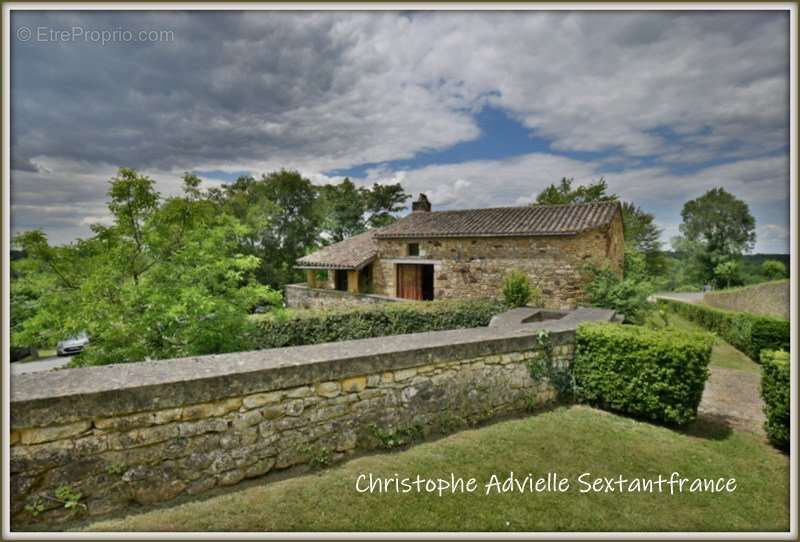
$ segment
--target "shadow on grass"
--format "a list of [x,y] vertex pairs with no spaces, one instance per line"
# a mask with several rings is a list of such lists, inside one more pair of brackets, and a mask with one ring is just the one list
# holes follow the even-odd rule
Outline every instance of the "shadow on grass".
[[723,415],[707,413],[700,413],[696,421],[679,431],[689,436],[697,437],[712,440],[724,440],[729,438],[733,431],[731,421],[729,417]]

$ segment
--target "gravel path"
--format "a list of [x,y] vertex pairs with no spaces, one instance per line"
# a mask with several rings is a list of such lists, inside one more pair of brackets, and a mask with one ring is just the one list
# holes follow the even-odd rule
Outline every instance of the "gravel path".
[[764,423],[763,402],[760,395],[760,375],[738,370],[715,367],[711,367],[711,375],[707,382],[702,400],[698,410],[701,417],[709,417],[724,423],[733,429],[764,435]]

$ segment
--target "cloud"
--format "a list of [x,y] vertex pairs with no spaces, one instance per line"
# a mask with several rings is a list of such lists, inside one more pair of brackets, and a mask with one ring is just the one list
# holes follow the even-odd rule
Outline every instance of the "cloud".
[[[361,182],[402,182],[410,192],[427,191],[435,205],[448,208],[519,204],[533,198],[544,185],[566,176],[580,182],[600,177],[600,165],[614,164],[619,173],[605,173],[612,190],[658,210],[665,223],[673,222],[683,200],[700,195],[705,187],[720,185],[761,206],[788,195],[788,15],[778,12],[266,12],[118,12],[18,11],[12,15],[12,36],[17,27],[172,30],[174,40],[148,43],[14,42],[11,53],[12,163],[12,217],[15,231],[40,226],[62,242],[87,233],[86,223],[103,217],[106,183],[120,165],[151,173],[166,194],[177,190],[182,171],[263,172],[283,167],[296,168],[320,184],[337,180],[324,172],[366,164],[384,164],[367,172]],[[471,161],[394,171],[390,163],[480,137],[474,114],[488,105],[500,109],[550,145],[554,153],[537,153],[491,161]],[[605,154],[593,162],[566,157],[598,150]],[[675,174],[686,163],[698,166],[691,175]]]

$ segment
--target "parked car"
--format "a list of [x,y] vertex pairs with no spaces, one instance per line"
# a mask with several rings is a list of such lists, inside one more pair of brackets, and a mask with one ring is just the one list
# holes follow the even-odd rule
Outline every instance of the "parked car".
[[76,336],[62,341],[58,342],[56,351],[58,356],[64,356],[79,354],[89,342],[89,337],[84,331]]

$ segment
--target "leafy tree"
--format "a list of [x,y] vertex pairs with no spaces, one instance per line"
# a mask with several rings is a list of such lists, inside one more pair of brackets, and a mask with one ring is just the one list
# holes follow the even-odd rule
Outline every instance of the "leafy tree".
[[405,202],[412,196],[405,193],[400,183],[392,184],[382,184],[374,183],[373,186],[365,191],[365,209],[368,214],[367,222],[370,227],[375,228],[384,226],[390,224],[396,220],[395,214],[401,211],[405,208]]
[[645,257],[646,274],[652,277],[661,275],[665,272],[667,264],[660,239],[662,230],[655,225],[653,215],[644,211],[631,202],[623,202],[622,207],[626,252],[635,251],[641,253]]
[[153,187],[153,181],[130,169],[121,169],[118,176],[111,180],[109,209],[113,218],[112,226],[92,226],[94,236],[63,247],[50,246],[42,231],[30,231],[17,236],[14,243],[27,253],[24,285],[39,289],[38,302],[33,314],[14,330],[17,344],[50,345],[63,338],[86,331],[92,340],[88,348],[73,361],[77,364],[101,364],[234,351],[248,347],[248,313],[257,303],[279,304],[281,294],[250,279],[258,264],[258,258],[238,252],[238,240],[249,233],[247,227],[230,215],[219,213],[216,204],[198,191],[199,179],[190,175],[184,177],[185,195],[163,200]]
[[357,188],[349,178],[345,178],[341,183],[325,185],[319,189],[323,220],[323,229],[330,237],[331,241],[336,242],[343,240],[366,230],[365,214],[366,210],[366,194],[364,190]]
[[715,277],[714,267],[724,262],[738,259],[742,253],[751,249],[755,242],[755,222],[746,203],[721,188],[713,188],[700,197],[686,203],[681,212],[683,222],[680,226],[682,237],[678,244],[694,260],[703,281],[712,281]]
[[761,265],[761,271],[768,279],[773,280],[781,279],[787,277],[786,266],[781,262],[777,260],[765,260]]
[[536,204],[547,204],[549,205],[558,204],[590,203],[594,202],[613,201],[618,200],[618,196],[614,194],[607,194],[607,182],[602,178],[597,181],[584,185],[580,185],[575,188],[572,187],[574,179],[563,177],[558,185],[552,184],[547,187],[537,195]]
[[726,288],[730,288],[733,283],[738,282],[739,272],[740,271],[738,262],[734,260],[728,260],[720,263],[715,266],[714,271],[716,282],[719,284],[724,284]]

